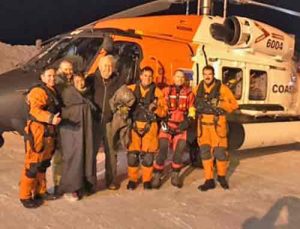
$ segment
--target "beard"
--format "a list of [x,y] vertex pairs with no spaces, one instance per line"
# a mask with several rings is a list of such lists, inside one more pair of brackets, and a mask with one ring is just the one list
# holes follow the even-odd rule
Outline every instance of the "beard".
[[205,85],[209,87],[215,82],[215,78],[214,78],[208,83],[205,82],[207,81],[204,81]]

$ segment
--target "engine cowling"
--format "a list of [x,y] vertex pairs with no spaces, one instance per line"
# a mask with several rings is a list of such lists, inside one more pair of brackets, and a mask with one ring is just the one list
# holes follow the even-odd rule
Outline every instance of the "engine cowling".
[[291,58],[294,54],[295,39],[293,35],[290,35],[276,28],[266,24],[247,18],[233,16],[225,19],[223,23],[224,24],[216,23],[211,24],[210,28],[210,32],[213,38],[220,41],[224,42],[233,48],[251,48],[255,52],[260,52],[272,56],[279,56],[285,59]]

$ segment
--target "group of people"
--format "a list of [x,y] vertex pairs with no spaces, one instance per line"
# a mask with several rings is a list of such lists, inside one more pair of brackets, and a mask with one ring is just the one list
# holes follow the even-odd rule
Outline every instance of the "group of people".
[[[121,144],[127,151],[128,175],[127,189],[132,190],[136,189],[141,178],[144,189],[160,188],[165,164],[169,149],[173,149],[171,184],[179,188],[183,185],[180,172],[183,166],[183,154],[187,146],[188,130],[195,129],[198,144],[204,169],[205,182],[197,188],[202,192],[215,188],[214,171],[214,161],[216,161],[217,173],[217,180],[224,189],[230,188],[226,179],[228,165],[226,113],[232,112],[238,108],[236,100],[230,89],[214,77],[214,68],[208,65],[203,68],[203,81],[193,89],[189,85],[184,72],[179,69],[174,72],[173,79],[173,84],[160,89],[154,82],[154,70],[149,66],[143,67],[140,71],[140,78],[137,83],[127,86],[122,76],[115,72],[116,60],[112,55],[107,55],[100,58],[97,71],[93,74],[86,77],[81,72],[73,72],[72,63],[65,60],[61,62],[58,71],[51,67],[44,70],[41,76],[41,84],[30,89],[26,97],[28,106],[28,117],[25,132],[25,163],[20,182],[20,200],[25,208],[36,208],[45,200],[55,199],[62,195],[71,200],[78,200],[83,195],[93,194],[97,190],[96,163],[96,157],[99,147],[103,144],[105,155],[105,175],[106,187],[111,190],[117,190],[120,185],[117,180],[117,150]],[[53,166],[55,191],[54,195],[47,192],[46,179],[46,170],[51,164],[51,158]]]

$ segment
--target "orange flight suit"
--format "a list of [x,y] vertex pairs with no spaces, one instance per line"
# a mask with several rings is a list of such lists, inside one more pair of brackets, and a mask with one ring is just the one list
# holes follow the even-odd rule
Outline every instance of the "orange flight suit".
[[25,164],[21,176],[19,197],[22,200],[32,199],[35,195],[41,195],[45,194],[47,190],[46,185],[46,169],[50,166],[50,162],[55,149],[55,142],[56,130],[55,126],[51,124],[55,113],[59,112],[59,103],[56,97],[56,93],[53,88],[49,88],[44,85],[33,87],[27,96],[27,101],[29,109],[29,116],[25,130],[25,148],[26,152],[25,157]]
[[[140,158],[141,156],[142,179],[143,182],[150,182],[152,178],[153,165],[154,155],[158,149],[158,125],[156,119],[151,120],[153,121],[140,120],[133,118],[133,128],[131,131],[131,142],[128,148],[128,176],[130,181],[137,182],[138,180],[138,170],[140,163]],[[145,89],[141,86],[137,84],[129,85],[128,88],[134,92],[137,98],[136,105],[151,94],[150,88],[153,87],[153,91],[154,95],[151,96],[155,98],[157,104],[155,111],[149,113],[153,113],[153,117],[157,116],[162,117],[166,116],[167,112],[167,105],[164,99],[162,91],[153,84],[149,88]],[[140,87],[140,93],[141,99],[135,93],[138,89],[136,87]],[[136,107],[133,107],[133,112],[135,111]],[[145,109],[149,109],[146,106]]]
[[[196,106],[198,116],[197,121],[197,139],[201,152],[201,156],[204,169],[204,175],[206,180],[213,179],[213,162],[214,158],[216,159],[217,171],[218,176],[226,176],[228,167],[228,163],[229,159],[227,149],[228,144],[227,139],[227,122],[225,114],[232,112],[238,108],[237,102],[233,94],[230,89],[219,81],[215,80],[213,84],[208,87],[203,81],[198,85],[193,90],[196,97],[195,108]],[[201,88],[201,84],[204,88],[203,95],[208,96],[212,96],[212,90],[217,91],[218,96],[217,101],[217,106],[213,106],[206,109],[207,107],[200,106],[199,93],[199,89]],[[220,88],[216,89],[218,82]]]

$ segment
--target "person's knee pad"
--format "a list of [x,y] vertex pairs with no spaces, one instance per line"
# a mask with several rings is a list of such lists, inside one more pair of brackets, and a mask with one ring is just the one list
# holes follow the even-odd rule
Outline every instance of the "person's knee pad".
[[37,163],[31,163],[29,169],[26,169],[25,173],[28,178],[36,178],[38,171],[39,164]]
[[154,157],[154,153],[143,153],[142,156],[142,165],[146,167],[150,167],[153,166]]
[[209,145],[200,145],[201,159],[204,160],[208,160],[212,158],[211,151],[211,146]]
[[224,147],[215,147],[213,151],[214,155],[215,158],[220,161],[227,161],[228,159],[228,155],[226,151],[226,148]]
[[132,167],[136,167],[139,166],[139,152],[137,151],[130,151],[129,153],[128,151],[127,158],[128,166]]

